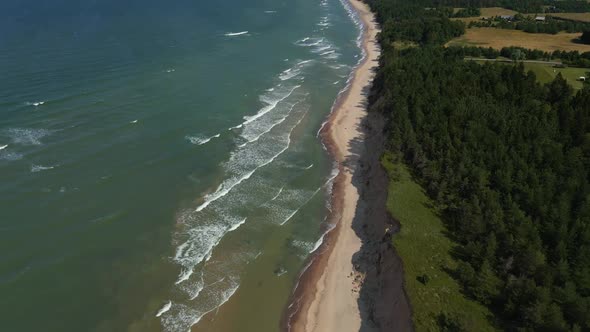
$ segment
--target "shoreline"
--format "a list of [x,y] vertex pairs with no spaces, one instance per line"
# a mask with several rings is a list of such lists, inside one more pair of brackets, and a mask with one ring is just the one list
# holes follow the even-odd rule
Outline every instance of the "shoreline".
[[363,276],[353,264],[353,256],[358,253],[363,245],[363,241],[353,229],[353,220],[357,214],[360,191],[353,183],[353,178],[356,174],[364,141],[365,131],[362,126],[367,114],[367,98],[372,82],[380,53],[376,37],[379,31],[373,14],[367,5],[359,0],[347,0],[362,22],[361,43],[363,50],[363,57],[352,73],[349,86],[338,97],[326,124],[321,130],[321,137],[328,151],[338,165],[339,174],[335,177],[331,200],[332,212],[326,222],[336,226],[325,235],[323,243],[310,258],[301,274],[281,323],[282,330],[295,332],[361,330],[363,312],[359,306],[359,297]]

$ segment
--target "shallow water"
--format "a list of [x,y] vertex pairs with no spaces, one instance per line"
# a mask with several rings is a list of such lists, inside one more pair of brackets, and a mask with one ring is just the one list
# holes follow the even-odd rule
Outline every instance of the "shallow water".
[[214,3],[145,1],[80,1],[66,0],[43,3],[27,0],[0,4],[0,148],[0,317],[4,328],[13,331],[187,331],[276,331],[280,316],[306,257],[320,244],[334,170],[317,134],[360,55],[356,20],[340,0],[303,0],[292,2],[226,0]]

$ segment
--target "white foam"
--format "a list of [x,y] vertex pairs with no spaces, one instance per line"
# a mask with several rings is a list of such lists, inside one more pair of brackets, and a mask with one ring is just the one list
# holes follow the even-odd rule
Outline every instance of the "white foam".
[[[320,47],[319,47],[313,50],[312,51],[312,52],[317,53],[324,53],[324,51],[329,50],[333,47],[330,45],[325,45]],[[333,49],[332,51],[334,51]]]
[[280,188],[278,192],[270,201],[274,201],[275,200],[279,197],[282,192],[284,188],[284,186]]
[[304,170],[308,170],[312,168],[314,165],[313,163],[308,166],[304,168]]
[[309,252],[310,253],[312,253],[316,251],[322,244],[326,235],[333,229],[335,228],[335,226],[334,224],[330,224],[328,228],[315,243],[313,247]]
[[18,153],[6,150],[0,150],[0,160],[12,161],[19,160],[23,158],[23,154]]
[[168,73],[175,72],[175,69],[173,68],[169,68],[171,69],[166,69],[165,72]]
[[283,81],[288,80],[297,76],[302,72],[300,71],[302,70],[291,68],[284,71],[280,74],[279,79]]
[[134,124],[138,123],[138,120],[134,120],[129,122],[132,124]]
[[33,173],[42,171],[54,169],[57,166],[49,166],[35,165],[31,165],[31,172],[33,172]]
[[204,288],[204,275],[202,270],[201,269],[200,277],[195,281],[184,283],[180,287],[188,294],[191,301],[198,297]]
[[[227,289],[221,292],[220,296],[220,300],[219,303],[209,310],[206,311],[201,314],[192,322],[191,327],[196,324],[200,321],[202,317],[211,312],[218,309],[224,304],[233,296],[240,286],[239,281],[232,281],[230,287]],[[190,328],[189,326],[189,330],[190,332]]]
[[320,190],[323,186],[321,186],[310,195],[307,200],[300,205],[297,209],[293,211],[288,215],[286,219],[279,223],[280,226],[284,225],[293,217],[297,214],[297,212],[307,204]]
[[169,311],[172,305],[172,303],[171,301],[167,301],[169,302],[165,303],[161,309],[159,309],[156,315],[156,317],[159,317],[166,312]]
[[243,125],[247,124],[257,119],[271,111],[281,102],[290,96],[296,89],[300,87],[299,85],[296,85],[290,89],[290,91],[282,96],[275,100],[269,100],[267,101],[268,105],[260,110],[259,112],[252,116],[246,116],[244,117],[245,121],[241,124]]
[[193,273],[193,269],[192,268],[188,268],[182,270],[180,275],[178,279],[175,283],[175,284],[179,284],[189,279],[190,277]]
[[265,11],[264,12],[264,13],[268,14],[272,14],[277,12],[273,10],[267,10]]
[[22,128],[9,128],[6,132],[11,139],[13,144],[28,145],[42,145],[41,139],[51,134],[52,131],[44,129]]
[[227,233],[237,230],[240,226],[246,222],[247,218],[243,218],[243,219],[236,223],[230,226],[231,227],[221,235],[213,244],[207,253],[204,260],[206,262],[208,262],[211,258],[214,250],[218,245],[222,239]]
[[300,240],[292,240],[291,242],[292,246],[293,246],[300,249],[306,254],[310,253],[314,244],[314,243],[304,241]]
[[[224,166],[227,172],[235,174],[222,182],[214,193],[205,196],[205,200],[195,211],[187,210],[179,218],[179,222],[184,226],[185,230],[179,234],[183,238],[181,243],[177,248],[174,261],[183,266],[183,270],[176,283],[180,283],[188,279],[187,274],[199,264],[210,257],[212,252],[226,233],[238,227],[246,221],[241,217],[237,217],[225,209],[225,203],[209,206],[214,202],[230,193],[233,188],[249,178],[259,169],[271,163],[289,148],[291,140],[291,133],[301,122],[305,115],[307,110],[288,131],[281,132],[281,136],[272,139],[277,141],[270,144],[258,144],[250,149],[239,150],[232,153],[230,159]],[[267,155],[262,160],[256,151]]]
[[198,145],[202,145],[207,143],[213,139],[215,138],[219,138],[221,134],[217,134],[209,137],[195,136],[185,136],[185,140],[186,139],[192,144]]
[[264,135],[270,132],[273,128],[282,123],[286,120],[289,115],[296,105],[302,101],[296,101],[290,108],[289,112],[284,116],[275,122],[252,138],[252,136],[257,128],[248,128],[249,130],[242,132],[241,136],[246,139],[245,143],[238,145],[239,148],[245,147],[246,145],[257,141]]
[[228,37],[237,36],[248,34],[249,31],[243,31],[239,32],[231,32],[225,33],[225,36],[230,36]]
[[318,45],[323,42],[324,42],[325,39],[322,37],[306,37],[302,39],[296,41],[295,44],[296,45],[304,47],[310,47]]
[[35,106],[35,107],[45,104],[45,101],[40,101],[36,102],[26,102],[25,104],[29,106]]
[[246,222],[247,218],[242,219],[240,222],[239,222],[235,224],[228,229],[228,232],[231,232],[236,230],[242,225]]
[[9,146],[7,145],[2,145],[4,146],[0,146],[0,150],[3,150]]
[[280,225],[284,225],[285,224],[298,212],[301,207],[298,208],[291,213],[290,213],[286,219],[279,223]]
[[[213,194],[209,194],[205,196],[205,200],[202,204],[197,207],[195,211],[197,212],[201,211],[209,205],[209,204],[226,195],[237,185],[250,178],[257,168],[245,174],[241,177],[231,183],[223,182]],[[262,165],[259,167],[263,167],[274,160],[274,158]]]

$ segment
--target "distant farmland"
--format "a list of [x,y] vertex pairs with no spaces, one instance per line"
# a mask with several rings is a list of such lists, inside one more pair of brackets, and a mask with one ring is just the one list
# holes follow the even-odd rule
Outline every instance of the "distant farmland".
[[546,15],[565,19],[576,21],[589,22],[590,22],[590,13],[552,13]]
[[551,34],[538,34],[528,33],[518,30],[513,30],[493,28],[469,28],[464,35],[449,42],[446,46],[472,46],[491,47],[495,49],[500,49],[504,47],[515,46],[552,52],[556,50],[576,51],[585,52],[590,51],[590,45],[579,44],[574,42],[582,33],[561,33],[553,35]]

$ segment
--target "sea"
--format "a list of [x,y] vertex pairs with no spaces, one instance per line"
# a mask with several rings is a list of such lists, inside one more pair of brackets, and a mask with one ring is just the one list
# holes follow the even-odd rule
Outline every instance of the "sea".
[[347,87],[353,69],[363,56],[359,43],[361,23],[347,0],[173,0],[3,0],[0,5],[0,331],[276,331],[300,275],[332,226],[327,223],[332,182],[338,171],[318,135],[340,93]]

